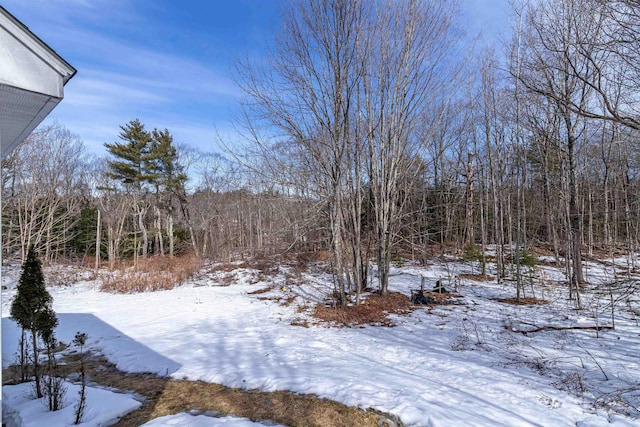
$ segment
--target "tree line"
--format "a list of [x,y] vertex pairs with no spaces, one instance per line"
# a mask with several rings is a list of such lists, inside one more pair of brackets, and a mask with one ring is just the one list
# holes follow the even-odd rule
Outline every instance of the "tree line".
[[78,139],[59,125],[39,129],[3,163],[3,254],[24,257],[28,247],[35,244],[46,262],[67,258],[96,259],[114,269],[121,260],[191,251],[198,256],[219,260],[294,252],[328,252],[340,300],[358,296],[369,282],[370,259],[377,265],[377,288],[386,294],[391,257],[400,256],[423,260],[448,248],[494,250],[497,274],[503,278],[506,263],[518,263],[531,245],[546,247],[557,260],[566,260],[566,274],[576,294],[583,279],[582,259],[599,253],[636,252],[639,238],[638,158],[640,50],[639,46],[640,4],[634,0],[543,0],[533,3],[513,2],[512,36],[503,46],[504,56],[490,49],[472,50],[463,36],[456,2],[407,0],[398,2],[315,0],[287,5],[267,61],[238,60],[234,78],[244,93],[237,120],[246,144],[225,142],[225,155],[198,152],[175,144],[169,130],[147,130],[138,119],[122,125],[118,142],[107,143],[108,158],[89,162]]

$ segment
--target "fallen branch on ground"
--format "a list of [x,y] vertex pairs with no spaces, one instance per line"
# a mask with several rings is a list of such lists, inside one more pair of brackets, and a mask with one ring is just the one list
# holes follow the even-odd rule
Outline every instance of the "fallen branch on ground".
[[613,326],[597,326],[544,326],[538,327],[534,329],[528,330],[524,330],[510,329],[511,331],[519,333],[525,334],[543,331],[548,330],[554,330],[558,331],[563,330],[598,330],[596,331],[605,330],[614,330]]

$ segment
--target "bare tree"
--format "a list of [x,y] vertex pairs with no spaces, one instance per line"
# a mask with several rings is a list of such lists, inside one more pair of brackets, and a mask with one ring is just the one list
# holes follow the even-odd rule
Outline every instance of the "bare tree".
[[571,99],[557,99],[568,108],[585,117],[617,122],[628,128],[640,130],[640,103],[637,97],[637,88],[640,80],[640,3],[636,0],[588,0],[581,3],[581,14],[574,14],[571,18],[576,29],[576,35],[570,46],[574,54],[566,57],[572,75],[589,87],[596,102],[585,103],[577,102]]
[[417,136],[419,121],[432,100],[446,87],[442,78],[445,71],[456,74],[449,57],[453,47],[451,28],[455,10],[455,4],[433,1],[408,1],[395,3],[393,8],[379,3],[375,13],[374,32],[367,39],[372,45],[367,48],[367,56],[363,57],[366,71],[362,80],[363,103],[361,110],[364,114],[367,145],[367,166],[375,216],[376,250],[379,289],[382,294],[388,293],[388,275],[394,236],[398,228],[400,208],[404,201],[401,183],[406,172],[419,170],[410,164],[416,161],[423,146]]
[[538,3],[528,14],[524,56],[522,72],[514,75],[528,90],[546,97],[557,104],[556,113],[561,119],[563,124],[562,134],[567,161],[568,222],[572,264],[571,283],[579,304],[578,284],[584,282],[581,253],[582,238],[581,219],[576,178],[576,154],[579,137],[584,123],[575,112],[575,106],[582,110],[589,104],[592,87],[583,79],[577,77],[579,73],[588,74],[593,63],[585,59],[584,52],[579,52],[575,47],[585,36],[597,30],[597,24],[592,21],[592,15],[584,2],[573,0],[548,0]]
[[245,110],[246,128],[254,141],[266,153],[271,142],[260,138],[251,121],[262,118],[264,124],[277,130],[276,141],[289,143],[299,148],[304,163],[313,163],[313,170],[319,171],[321,178],[315,181],[329,212],[337,289],[341,303],[346,304],[346,291],[350,275],[358,271],[351,266],[347,266],[345,257],[349,251],[346,247],[348,215],[359,210],[349,208],[349,203],[361,203],[348,185],[355,172],[351,167],[356,156],[350,148],[359,141],[354,141],[353,119],[355,115],[357,89],[362,75],[359,53],[365,37],[364,30],[368,3],[361,1],[314,0],[292,4],[285,13],[282,32],[276,40],[277,45],[272,54],[269,70],[260,70],[246,61],[238,67],[238,81],[251,101],[251,108]]
[[6,249],[18,247],[23,260],[29,247],[33,245],[44,253],[44,261],[51,262],[57,254],[64,255],[67,243],[73,238],[72,229],[78,217],[80,202],[83,190],[81,174],[85,147],[79,139],[65,128],[56,123],[39,129],[30,135],[3,166],[3,219],[7,233],[4,243]]
[[278,131],[279,142],[297,147],[296,165],[317,176],[313,180],[315,189],[326,205],[331,230],[334,266],[340,299],[344,301],[346,290],[355,290],[357,299],[360,287],[366,282],[366,251],[363,245],[363,200],[370,202],[376,246],[379,288],[382,294],[387,294],[389,264],[406,192],[400,191],[406,172],[421,170],[412,166],[423,146],[419,136],[418,122],[430,101],[439,97],[443,87],[443,71],[452,71],[447,60],[452,49],[451,24],[456,10],[452,5],[437,1],[406,1],[391,3],[356,1],[319,0],[306,3],[295,3],[285,16],[285,22],[270,64],[270,71],[259,71],[248,63],[239,68],[240,83],[251,100],[250,116],[245,116],[250,134],[265,153],[269,150],[253,125],[259,118]]

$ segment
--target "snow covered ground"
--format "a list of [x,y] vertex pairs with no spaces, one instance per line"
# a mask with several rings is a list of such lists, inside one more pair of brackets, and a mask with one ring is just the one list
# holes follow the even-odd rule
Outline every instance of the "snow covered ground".
[[[28,427],[53,426],[62,426],[73,425],[75,418],[75,409],[80,385],[65,383],[66,393],[63,407],[60,411],[49,412],[45,398],[35,399],[34,394],[33,383],[24,383],[17,385],[3,387],[3,406],[2,421],[8,425]],[[86,389],[87,405],[80,426],[96,426],[109,425],[125,414],[140,407],[141,403],[130,395],[89,387]]]
[[[264,427],[265,424],[253,422],[247,419],[230,416],[221,417],[202,415],[193,415],[186,413],[181,413],[176,415],[160,417],[143,424],[144,427],[186,427],[210,427],[214,426],[229,427]],[[277,427],[280,425],[274,424],[268,424],[272,427]]]
[[[587,276],[592,284],[583,294],[584,310],[575,310],[558,269],[544,266],[536,270],[537,284],[526,287],[527,295],[552,301],[547,305],[515,306],[494,300],[515,296],[515,285],[460,279],[459,304],[420,308],[406,316],[394,316],[396,327],[360,326],[349,328],[332,328],[312,323],[310,327],[292,326],[310,319],[308,309],[332,290],[330,277],[319,273],[285,277],[286,267],[277,277],[267,278],[250,269],[236,270],[230,285],[219,272],[206,273],[190,283],[170,291],[130,295],[115,295],[98,292],[99,284],[76,275],[77,283],[49,288],[60,323],[56,333],[59,340],[69,343],[78,330],[89,334],[87,347],[99,351],[125,372],[148,372],[239,387],[312,393],[351,405],[381,410],[398,416],[406,425],[425,426],[569,426],[640,425],[640,295],[623,296],[624,285],[610,289],[606,284],[614,279],[612,267],[588,263]],[[430,267],[405,266],[392,269],[390,288],[408,295],[420,286],[421,275],[430,281],[480,271],[469,264],[434,261]],[[195,425],[252,425],[246,420],[182,414],[152,421],[146,425],[182,425],[186,416]],[[10,319],[2,317],[2,366],[13,364],[19,331]],[[7,317],[20,271],[15,267],[3,273],[2,314]],[[526,334],[519,332],[546,326],[558,327],[612,325],[610,299],[614,297],[615,330],[545,330]],[[260,294],[250,293],[276,282],[273,290]],[[295,296],[293,304],[283,305],[276,300]]]

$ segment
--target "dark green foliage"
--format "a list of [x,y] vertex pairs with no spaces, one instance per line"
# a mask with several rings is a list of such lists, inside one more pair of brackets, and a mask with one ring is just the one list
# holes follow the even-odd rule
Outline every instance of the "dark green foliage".
[[534,268],[537,264],[537,258],[529,252],[527,251],[522,251],[520,257],[520,265],[525,266],[530,268]]
[[19,371],[19,381],[24,382],[28,381],[29,375],[29,365],[28,361],[29,357],[30,349],[26,334],[25,329],[22,329],[21,336],[19,340],[17,358],[17,364]]
[[[134,216],[125,226],[128,231],[121,242],[124,249],[119,253],[123,256],[132,256],[141,251],[143,258],[152,253],[158,253],[160,248],[164,248],[163,243],[168,231],[160,224],[165,224],[168,219],[176,220],[180,214],[187,219],[187,198],[185,188],[187,177],[179,160],[178,151],[173,142],[173,137],[167,129],[161,131],[154,129],[150,132],[146,131],[144,125],[137,119],[121,127],[119,138],[123,141],[105,145],[112,157],[108,162],[108,177],[117,180],[126,191],[137,196],[132,204]],[[169,238],[176,244],[175,234]]]
[[166,210],[171,211],[173,207],[171,202],[175,197],[183,204],[185,196],[185,185],[187,178],[183,168],[180,164],[177,150],[173,142],[173,137],[167,129],[159,131],[155,128],[152,132],[152,146],[149,165],[148,169],[153,172],[151,174],[157,193],[162,195],[161,207]]
[[175,238],[177,242],[184,241],[188,240],[189,236],[188,235],[188,231],[187,229],[180,226],[181,225],[178,225],[174,226],[174,231],[173,233]]
[[93,206],[88,203],[81,207],[80,215],[77,222],[72,230],[73,237],[69,242],[70,253],[80,257],[95,253],[96,235],[96,231],[98,216],[98,210]]
[[473,244],[469,244],[464,248],[463,257],[462,257],[464,261],[478,261],[482,259],[482,249],[479,245]]
[[35,250],[32,245],[29,250],[27,257],[22,267],[22,272],[18,284],[17,293],[12,303],[10,312],[11,316],[23,329],[35,331],[46,340],[52,333],[57,324],[57,317],[51,307],[52,302],[52,298],[46,289],[44,277],[41,268],[41,264],[36,255]]
[[130,187],[139,192],[143,190],[143,185],[153,177],[148,168],[148,163],[150,159],[151,147],[151,136],[150,132],[146,131],[144,126],[138,118],[125,125],[120,126],[121,130],[119,137],[123,142],[106,143],[105,146],[110,154],[114,156],[114,160],[109,160],[108,165],[110,170],[109,175],[112,178],[121,181],[126,187]]
[[119,136],[122,142],[106,143],[105,146],[114,159],[108,161],[110,177],[117,180],[139,192],[144,190],[148,192],[152,190],[157,194],[163,192],[178,195],[184,193],[184,187],[187,177],[179,163],[177,150],[173,143],[173,137],[167,129],[160,131],[154,128],[152,132],[147,131],[138,118],[121,127],[121,132]]
[[36,255],[35,248],[30,246],[27,257],[22,267],[22,272],[18,284],[17,293],[12,303],[10,312],[11,316],[22,329],[30,331],[32,342],[33,359],[36,387],[36,392],[38,399],[43,396],[40,382],[41,378],[39,363],[38,336],[48,345],[54,341],[53,332],[58,323],[56,315],[52,308],[52,298],[46,289],[40,262]]

